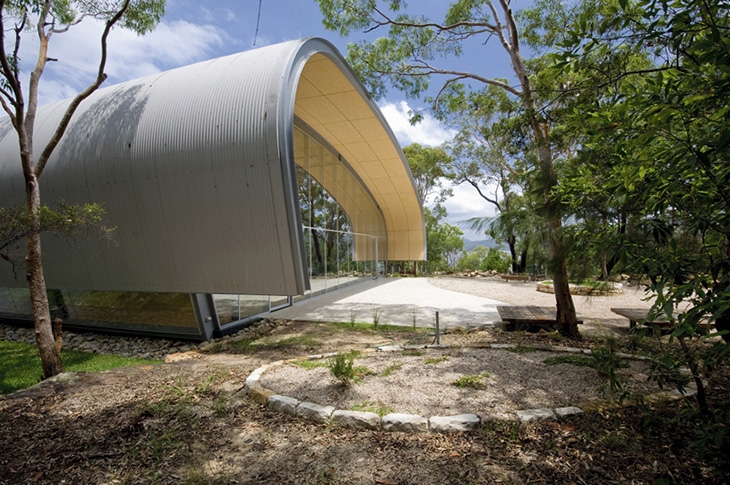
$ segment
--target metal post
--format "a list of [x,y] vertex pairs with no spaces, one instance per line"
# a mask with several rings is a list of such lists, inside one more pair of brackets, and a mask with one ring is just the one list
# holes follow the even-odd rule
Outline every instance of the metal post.
[[437,311],[435,312],[436,332],[436,345],[440,346],[440,336],[439,317],[439,312]]

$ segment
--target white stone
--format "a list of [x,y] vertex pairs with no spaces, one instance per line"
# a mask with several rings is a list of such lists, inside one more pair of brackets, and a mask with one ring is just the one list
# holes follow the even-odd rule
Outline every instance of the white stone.
[[473,414],[459,414],[461,415],[449,416],[433,416],[429,419],[429,423],[431,431],[441,432],[464,431],[473,431],[479,429],[480,425],[479,417]]
[[387,352],[392,352],[405,350],[403,349],[405,348],[399,345],[387,345],[385,346],[376,347],[378,351]]
[[556,352],[561,352],[573,354],[577,354],[582,353],[581,349],[571,347],[555,346],[552,350]]
[[561,407],[554,410],[555,414],[559,417],[563,417],[578,414],[583,413],[583,410],[578,407],[572,406],[567,407]]
[[289,397],[280,395],[273,395],[269,397],[268,406],[272,409],[276,411],[294,416],[296,416],[297,412],[296,410],[298,405],[300,404],[300,401],[294,398]]
[[482,422],[493,421],[510,421],[514,422],[519,420],[515,414],[507,412],[508,413],[491,413],[481,416]]
[[378,414],[370,412],[351,411],[341,410],[335,410],[331,417],[333,426],[348,428],[363,429],[376,430],[380,429],[381,418]]
[[556,416],[552,409],[546,408],[539,408],[537,409],[519,410],[515,412],[522,423],[528,422],[539,421],[552,419],[556,419]]
[[335,409],[333,406],[323,406],[315,403],[305,402],[301,402],[297,408],[297,416],[306,419],[321,423],[327,423]]
[[490,347],[494,349],[512,349],[516,347],[516,345],[514,344],[490,344]]
[[398,413],[392,413],[383,417],[381,423],[383,430],[388,431],[411,432],[411,433],[420,432],[427,432],[429,428],[429,424],[428,419],[422,416],[418,415]]

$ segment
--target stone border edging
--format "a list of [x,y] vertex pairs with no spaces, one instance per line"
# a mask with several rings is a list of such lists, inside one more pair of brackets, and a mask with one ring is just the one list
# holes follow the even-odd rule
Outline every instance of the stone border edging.
[[[253,371],[246,380],[245,385],[251,399],[278,412],[337,427],[367,430],[397,431],[413,433],[426,432],[460,432],[477,431],[489,421],[512,421],[520,424],[548,420],[556,420],[563,417],[588,412],[593,412],[610,405],[608,401],[599,401],[584,403],[579,406],[517,410],[513,412],[487,414],[489,415],[463,414],[447,416],[432,416],[428,418],[419,415],[399,413],[390,413],[381,418],[377,413],[359,411],[339,410],[332,406],[323,406],[317,403],[303,402],[291,397],[276,394],[273,390],[264,388],[259,382],[264,372],[274,367],[303,360],[305,357],[285,360],[280,360],[260,367]],[[677,390],[662,391],[644,396],[644,401],[653,402],[664,400],[671,401],[693,396],[697,392],[695,384],[689,383],[683,394]],[[530,346],[538,350],[565,353],[590,355],[592,350],[567,347],[539,346]],[[429,348],[445,348],[449,346],[424,345],[410,346],[385,346],[376,350],[387,352]],[[641,360],[648,360],[648,357],[617,352],[616,355],[624,359]],[[338,352],[306,356],[306,360],[315,360],[337,356]],[[518,344],[490,344],[483,348],[502,349],[517,348]]]

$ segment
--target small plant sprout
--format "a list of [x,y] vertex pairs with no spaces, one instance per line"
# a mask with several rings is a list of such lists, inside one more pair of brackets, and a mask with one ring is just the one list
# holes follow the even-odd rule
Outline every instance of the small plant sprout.
[[380,319],[382,315],[382,309],[380,308],[376,308],[373,313],[373,329],[377,329],[380,322]]

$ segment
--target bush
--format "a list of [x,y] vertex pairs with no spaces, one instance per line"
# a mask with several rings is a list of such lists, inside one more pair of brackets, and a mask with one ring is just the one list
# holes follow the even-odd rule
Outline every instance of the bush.
[[489,271],[496,270],[497,272],[504,273],[508,271],[510,267],[510,257],[504,252],[495,248],[487,248],[483,246],[478,246],[460,258],[455,267],[456,271],[474,270]]

